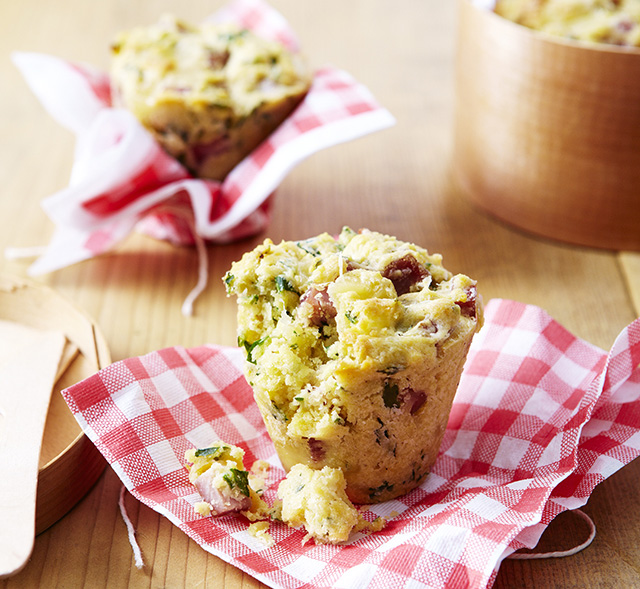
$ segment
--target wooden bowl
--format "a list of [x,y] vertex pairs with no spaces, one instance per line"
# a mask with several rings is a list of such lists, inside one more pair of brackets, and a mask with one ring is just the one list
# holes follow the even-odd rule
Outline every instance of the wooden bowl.
[[466,0],[458,0],[459,27],[457,40],[454,169],[473,203],[504,221],[532,233],[575,244],[612,249],[640,250],[640,49],[580,43],[550,36],[511,22]]
[[40,458],[36,510],[36,534],[41,533],[65,515],[91,488],[105,468],[106,462],[90,440],[85,436],[60,394],[61,390],[93,374],[111,362],[108,347],[103,336],[93,321],[82,311],[50,288],[21,278],[0,275],[0,319],[16,322],[35,328],[61,331],[78,347],[79,352],[55,385],[48,412]]

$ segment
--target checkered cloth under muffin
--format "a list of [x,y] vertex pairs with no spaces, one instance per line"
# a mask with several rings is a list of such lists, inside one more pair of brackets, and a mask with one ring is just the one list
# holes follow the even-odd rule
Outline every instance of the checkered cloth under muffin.
[[640,318],[623,330],[608,353],[572,335],[541,309],[512,301],[495,299],[486,306],[486,324],[473,341],[438,459],[422,486],[396,500],[372,506],[366,517],[389,516],[388,527],[372,535],[356,535],[345,545],[302,544],[305,533],[276,522],[269,528],[275,543],[271,548],[247,532],[248,522],[240,516],[202,517],[192,507],[200,498],[189,483],[183,457],[187,447],[207,447],[218,438],[244,448],[247,465],[260,458],[272,464],[265,499],[272,502],[283,471],[242,372],[243,351],[209,344],[191,349],[173,347],[116,363],[62,393],[75,417],[134,497],[163,515],[205,549],[274,588],[347,588],[490,587],[504,558],[520,548],[534,547],[549,522],[559,513],[585,505],[595,486],[640,455]]

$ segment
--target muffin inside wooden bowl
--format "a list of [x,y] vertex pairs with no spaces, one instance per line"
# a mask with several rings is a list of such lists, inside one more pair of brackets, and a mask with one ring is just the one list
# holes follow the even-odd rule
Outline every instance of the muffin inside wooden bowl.
[[[592,13],[579,12],[587,5],[608,4],[621,9],[636,4],[590,0],[502,1],[496,6],[516,22],[470,0],[459,0],[459,28],[457,40],[454,150],[452,164],[461,186],[475,205],[517,228],[554,240],[598,248],[640,250],[640,64],[640,47],[621,44],[621,33],[629,44],[636,36],[636,27],[618,13],[593,9]],[[580,29],[584,38],[576,38]],[[558,21],[550,21],[555,13]],[[535,24],[544,30],[531,28]]]
[[530,28],[563,38],[592,43],[601,43],[627,47],[640,47],[640,0],[497,0],[494,9],[496,13],[507,19]]

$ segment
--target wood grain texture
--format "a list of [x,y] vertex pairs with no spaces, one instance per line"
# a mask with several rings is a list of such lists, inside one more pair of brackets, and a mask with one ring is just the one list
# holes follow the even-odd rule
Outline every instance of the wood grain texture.
[[30,555],[34,544],[40,448],[56,374],[66,342],[63,332],[31,330],[12,321],[2,325],[1,337],[12,340],[13,349],[0,359],[0,381],[2,385],[0,392],[0,472],[4,474],[0,479],[0,519],[3,523],[0,538],[0,578],[7,577],[22,569]]
[[[179,306],[197,279],[196,253],[134,234],[113,253],[40,278],[86,310],[100,324],[115,360],[173,345],[195,346],[206,342],[235,345],[235,302],[226,298],[221,279],[233,260],[267,236],[275,240],[307,237],[323,231],[337,232],[343,225],[381,230],[442,253],[447,268],[474,276],[485,299],[501,296],[539,305],[578,336],[607,349],[621,329],[637,316],[640,297],[640,265],[635,257],[564,245],[522,233],[485,215],[467,200],[452,171],[456,3],[437,0],[359,0],[316,3],[272,0],[297,30],[305,52],[315,66],[329,63],[342,67],[368,86],[397,119],[396,127],[314,155],[289,174],[277,192],[271,225],[265,234],[236,244],[208,248],[210,281],[191,318],[182,317]],[[8,59],[11,50],[40,51],[105,67],[109,61],[107,47],[117,30],[153,21],[161,13],[169,10],[194,21],[209,15],[222,1],[116,0],[89,3],[78,0],[59,0],[54,3],[25,0],[0,3],[0,75],[4,91],[0,95],[0,224],[0,247],[44,245],[53,228],[41,210],[39,200],[67,184],[73,152],[74,138],[45,114]],[[66,517],[37,538],[29,565],[17,576],[1,583],[3,589],[30,587],[221,587],[227,589],[263,587],[260,583],[205,552],[161,516],[127,496],[125,500],[146,564],[142,571],[135,568],[124,524],[118,510],[119,480],[108,468],[93,489]],[[583,587],[634,586],[640,565],[640,499],[636,489],[640,466],[634,462],[597,488],[586,509],[599,527],[595,543],[580,555],[559,561],[504,562],[495,587]],[[550,529],[544,541],[557,546],[566,540],[566,530],[582,533],[579,519]],[[0,259],[0,270],[23,276],[27,263]]]

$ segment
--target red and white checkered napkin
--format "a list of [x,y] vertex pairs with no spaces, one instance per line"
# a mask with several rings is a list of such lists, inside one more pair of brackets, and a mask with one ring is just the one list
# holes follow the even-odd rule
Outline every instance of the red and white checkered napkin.
[[541,309],[506,300],[492,300],[486,307],[486,324],[472,344],[439,457],[423,485],[402,498],[374,506],[368,515],[393,515],[386,529],[369,536],[357,536],[344,546],[301,544],[304,533],[274,522],[270,528],[276,545],[267,547],[247,532],[247,521],[233,515],[216,519],[198,516],[191,507],[198,499],[182,465],[184,451],[191,446],[205,447],[218,438],[245,448],[247,465],[260,458],[272,463],[267,500],[273,499],[277,483],[284,475],[242,372],[243,354],[239,350],[207,345],[193,349],[171,348],[118,362],[62,393],[80,424],[134,496],[169,519],[205,549],[273,587],[372,587],[490,587],[502,559],[518,548],[534,546],[548,522],[561,511],[584,505],[595,486],[640,454],[640,318],[623,330],[608,354],[570,334]]
[[[93,257],[110,249],[136,228],[156,237],[180,244],[193,244],[195,238],[218,242],[228,242],[257,233],[268,224],[268,199],[289,171],[304,159],[319,150],[390,126],[395,122],[390,113],[380,106],[368,90],[344,71],[327,66],[315,72],[310,92],[292,115],[264,142],[232,171],[222,183],[192,178],[185,168],[162,150],[153,138],[128,111],[111,107],[110,79],[105,73],[48,55],[32,53],[15,53],[12,58],[32,90],[55,120],[75,133],[77,140],[74,164],[68,186],[45,199],[42,206],[57,228],[44,254],[30,268],[30,274],[41,274]],[[213,16],[213,20],[235,21],[264,37],[280,41],[295,51],[298,47],[295,34],[280,14],[260,0],[235,0]]]

